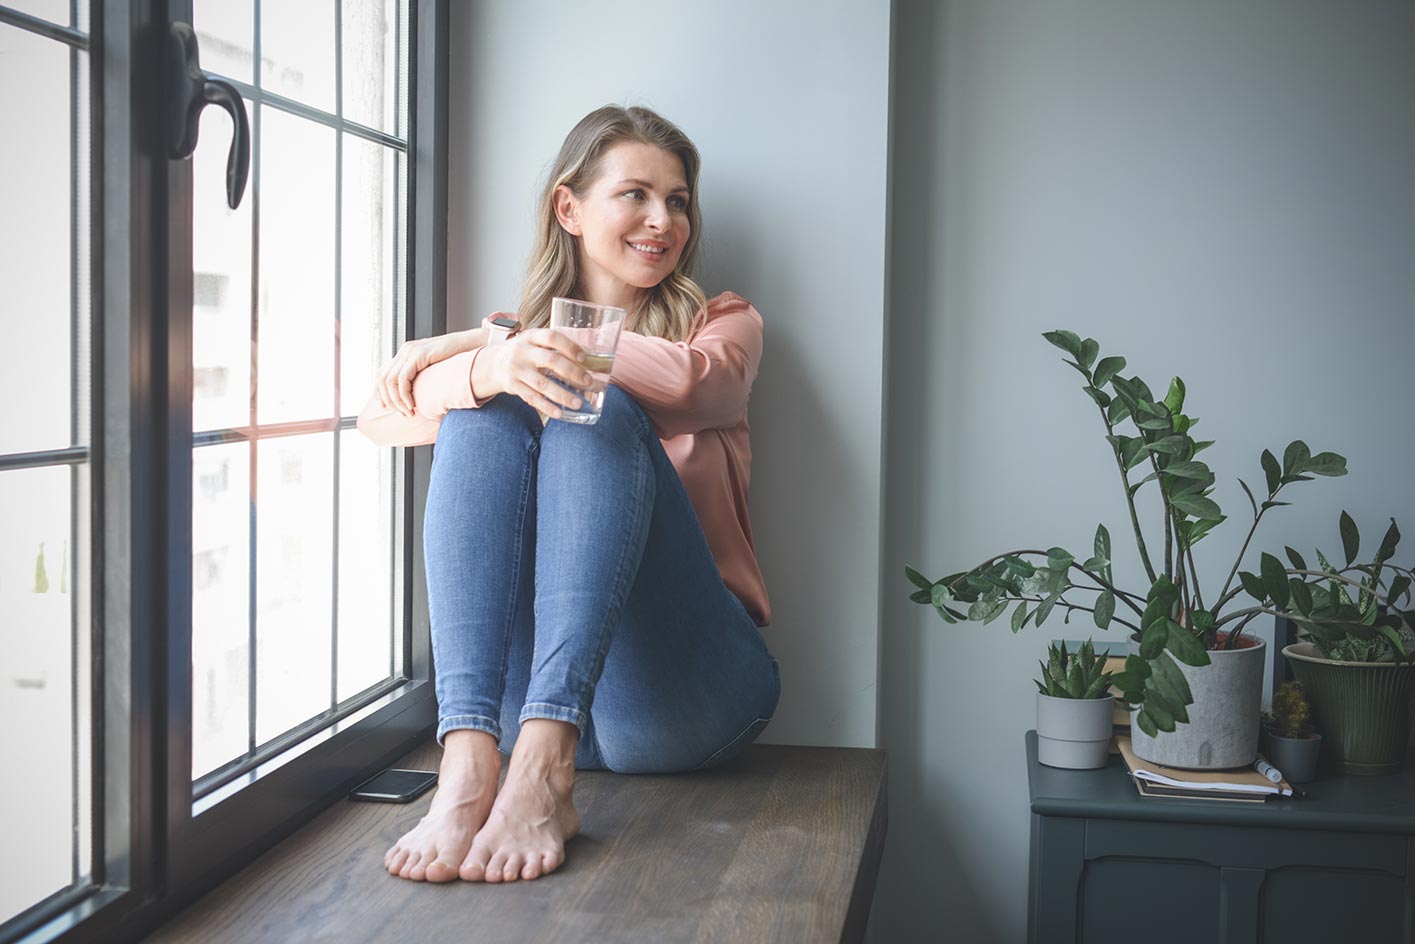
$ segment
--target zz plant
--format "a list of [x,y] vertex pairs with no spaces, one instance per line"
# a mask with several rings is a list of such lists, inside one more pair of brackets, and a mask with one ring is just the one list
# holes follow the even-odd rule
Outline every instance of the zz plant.
[[[1387,589],[1380,577],[1388,552],[1372,565],[1353,568],[1354,550],[1347,554],[1347,568],[1313,570],[1289,553],[1292,569],[1264,553],[1259,574],[1239,573],[1239,566],[1263,517],[1271,510],[1291,503],[1278,498],[1288,486],[1320,476],[1344,476],[1346,458],[1331,452],[1312,453],[1302,440],[1288,444],[1281,461],[1268,449],[1259,457],[1267,492],[1261,500],[1244,480],[1238,480],[1253,510],[1251,528],[1222,588],[1213,596],[1205,595],[1194,562],[1193,548],[1227,517],[1212,496],[1215,474],[1198,456],[1213,443],[1192,438],[1198,419],[1185,413],[1186,387],[1176,376],[1162,400],[1137,376],[1125,376],[1126,358],[1100,355],[1099,342],[1062,329],[1042,336],[1069,356],[1064,361],[1085,379],[1082,388],[1098,411],[1123,490],[1138,557],[1150,584],[1144,592],[1120,588],[1113,577],[1111,537],[1103,523],[1096,528],[1091,556],[1081,561],[1066,548],[1018,549],[996,555],[971,568],[932,581],[907,565],[905,575],[916,588],[909,599],[932,607],[946,623],[975,620],[990,624],[1011,608],[1010,623],[1014,634],[1030,623],[1040,627],[1059,606],[1068,620],[1077,611],[1089,612],[1100,630],[1117,623],[1140,635],[1139,655],[1131,655],[1112,681],[1129,705],[1138,707],[1135,723],[1151,737],[1187,722],[1192,693],[1176,661],[1191,666],[1209,665],[1209,650],[1238,647],[1244,627],[1264,612],[1285,615],[1296,597],[1296,619],[1309,634],[1345,638],[1351,631],[1379,636],[1395,645],[1400,624],[1415,629],[1415,610],[1398,611],[1395,604],[1409,591],[1409,571],[1398,571]],[[1163,537],[1162,553],[1147,546],[1136,498],[1151,484]],[[1243,591],[1257,599],[1257,606],[1230,606]],[[1356,588],[1360,602],[1351,602],[1345,587]]]

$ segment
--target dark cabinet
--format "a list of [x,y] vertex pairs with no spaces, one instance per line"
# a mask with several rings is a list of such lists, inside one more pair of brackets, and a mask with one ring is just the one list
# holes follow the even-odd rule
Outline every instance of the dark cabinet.
[[1140,798],[1118,756],[1100,771],[1071,771],[1042,767],[1037,761],[1035,732],[1025,736],[1032,813],[1028,940],[1034,944],[1212,942],[1239,944],[1352,941],[1364,944],[1415,944],[1415,755],[1402,773],[1378,778],[1333,777],[1305,785],[1308,796],[1259,804]]

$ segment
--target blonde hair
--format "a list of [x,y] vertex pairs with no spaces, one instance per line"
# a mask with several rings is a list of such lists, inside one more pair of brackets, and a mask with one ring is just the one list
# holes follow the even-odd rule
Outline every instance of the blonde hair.
[[689,189],[687,212],[691,232],[674,272],[646,292],[636,310],[628,313],[634,332],[681,342],[689,338],[706,314],[706,295],[692,278],[701,231],[701,217],[698,199],[699,153],[689,138],[677,127],[648,108],[606,105],[586,115],[568,134],[558,154],[538,204],[536,238],[518,312],[521,323],[528,328],[548,326],[553,297],[575,297],[580,290],[578,240],[562,228],[555,213],[553,196],[558,186],[565,185],[578,197],[583,197],[598,175],[603,154],[620,142],[640,142],[670,151],[681,160]]

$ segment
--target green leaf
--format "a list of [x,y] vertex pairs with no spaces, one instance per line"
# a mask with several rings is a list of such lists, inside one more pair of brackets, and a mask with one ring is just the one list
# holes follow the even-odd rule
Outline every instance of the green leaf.
[[1391,523],[1383,539],[1375,558],[1375,563],[1379,564],[1391,558],[1395,552],[1401,536],[1394,518],[1390,518]]
[[910,594],[909,599],[913,602],[920,604],[930,604],[932,601],[932,595],[930,590],[919,589]]
[[1078,359],[1082,366],[1088,369],[1094,364],[1099,352],[1099,344],[1095,339],[1087,338],[1081,344]]
[[1185,386],[1181,378],[1176,376],[1172,379],[1170,387],[1164,401],[1171,413],[1180,413],[1185,397]]
[[944,584],[940,583],[935,585],[931,588],[932,602],[935,607],[942,607],[950,600],[950,594],[948,589]]
[[1112,563],[1103,557],[1093,557],[1088,559],[1081,565],[1084,570],[1098,573],[1103,572],[1106,567]]
[[1272,507],[1287,506],[1291,505],[1291,502],[1277,501],[1269,500],[1263,502],[1261,507],[1265,510]]
[[1282,471],[1275,457],[1269,450],[1264,449],[1261,458],[1261,463],[1265,474],[1269,495],[1275,493],[1281,485]]
[[1000,598],[991,603],[983,618],[983,624],[986,625],[998,618],[1007,608],[1009,600],[1005,598]]
[[1148,714],[1151,719],[1154,727],[1161,731],[1170,732],[1175,731],[1175,723],[1173,717],[1162,708],[1152,703],[1148,691],[1145,704],[1141,711],[1141,718]]
[[1103,524],[1098,524],[1094,540],[1094,552],[1097,557],[1105,558],[1107,560],[1111,560],[1111,541],[1108,531]]
[[1115,597],[1112,591],[1106,590],[1097,597],[1096,604],[1094,608],[1094,622],[1102,630],[1107,629],[1114,616],[1115,608]]
[[1264,588],[1278,609],[1284,608],[1288,605],[1290,590],[1285,569],[1275,556],[1265,552],[1261,554],[1260,565],[1260,571]]
[[1167,417],[1145,417],[1136,420],[1136,425],[1143,429],[1154,430],[1162,430],[1169,431],[1171,428],[1171,420]]
[[1038,627],[1042,626],[1045,621],[1050,615],[1060,595],[1052,595],[1045,598],[1037,607],[1034,613],[1033,623]]
[[1025,625],[1030,614],[1029,614],[1026,603],[1024,602],[1018,604],[1012,615],[1011,622],[1011,629],[1014,634],[1020,631]]
[[1149,678],[1153,670],[1151,663],[1138,655],[1132,654],[1126,656],[1125,667],[1125,671],[1142,681]]
[[1297,611],[1303,615],[1309,614],[1313,608],[1313,598],[1308,584],[1300,577],[1293,576],[1288,582],[1291,592],[1291,600]]
[[1047,557],[1047,567],[1051,570],[1057,572],[1064,572],[1069,569],[1074,560],[1074,556],[1061,547],[1054,547],[1048,550]]
[[1082,342],[1079,336],[1074,332],[1067,330],[1058,330],[1044,333],[1043,337],[1053,345],[1080,359]]
[[1114,399],[1107,409],[1107,418],[1113,426],[1123,421],[1130,415],[1129,407],[1120,399]]
[[1036,569],[1031,563],[1021,558],[1013,556],[1004,558],[1005,568],[1010,572],[1018,576],[1025,578],[1030,577],[1035,573]]
[[953,624],[960,621],[961,614],[956,614],[956,612],[946,607],[935,604],[935,609],[941,619],[946,623]]
[[1295,569],[1302,570],[1306,570],[1310,569],[1305,560],[1299,552],[1290,546],[1285,546],[1285,553]]
[[929,580],[916,570],[906,564],[905,569],[906,577],[916,586],[921,589],[928,590],[932,588],[933,582]]
[[1096,387],[1102,387],[1127,366],[1125,357],[1111,356],[1100,360],[1093,371],[1093,382]]
[[1140,656],[1147,661],[1155,658],[1165,647],[1169,636],[1165,621],[1156,620],[1145,629],[1141,636]]
[[1388,597],[1388,599],[1393,606],[1398,603],[1403,594],[1408,592],[1412,583],[1411,578],[1401,574],[1392,579]]
[[1191,623],[1195,629],[1206,632],[1215,626],[1215,617],[1210,611],[1203,609],[1194,609],[1191,614]]
[[1081,389],[1086,393],[1103,409],[1107,407],[1111,401],[1110,396],[1092,386],[1086,386]]
[[1238,480],[1249,500],[1256,519],[1259,512],[1256,500],[1251,490],[1244,481],[1240,477]]
[[1165,714],[1177,722],[1188,722],[1188,717],[1183,705],[1179,704],[1171,699],[1167,693],[1152,680],[1146,691],[1146,707],[1159,718]]
[[1282,470],[1285,475],[1300,473],[1304,471],[1306,462],[1311,458],[1309,447],[1301,439],[1290,443],[1284,453]]
[[1135,714],[1135,724],[1149,736],[1153,738],[1157,736],[1158,730],[1154,721],[1143,707]]
[[1331,452],[1324,452],[1311,457],[1305,462],[1303,471],[1317,475],[1332,477],[1347,475],[1346,458]]
[[1162,654],[1153,661],[1153,676],[1159,688],[1174,702],[1182,706],[1192,704],[1193,700],[1192,692],[1185,676],[1167,652]]
[[1191,666],[1201,666],[1210,664],[1210,660],[1202,643],[1189,631],[1180,626],[1172,620],[1167,620],[1163,625],[1166,632],[1165,646],[1179,661]]
[[1171,503],[1180,510],[1195,517],[1203,519],[1216,519],[1222,516],[1221,508],[1211,499],[1196,495],[1180,495],[1172,498]]
[[[1193,454],[1196,454],[1214,445],[1216,441],[1198,441],[1194,443],[1193,450]],[[1191,421],[1191,426],[1198,421]]]
[[1153,453],[1159,453],[1176,457],[1184,455],[1188,448],[1188,438],[1182,435],[1171,435],[1144,445],[1145,449]]
[[1203,481],[1208,479],[1212,473],[1205,463],[1194,461],[1172,461],[1161,470],[1166,474],[1178,477]]
[[1350,566],[1359,553],[1360,538],[1358,529],[1354,521],[1344,509],[1339,517],[1339,525],[1346,561],[1346,566]]

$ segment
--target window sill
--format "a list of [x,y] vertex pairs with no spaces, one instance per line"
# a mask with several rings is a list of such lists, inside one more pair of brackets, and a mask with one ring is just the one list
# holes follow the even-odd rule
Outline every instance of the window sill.
[[[610,939],[681,940],[713,939],[862,940],[887,827],[885,751],[753,745],[728,765],[690,774],[629,776],[593,771],[578,772],[575,793],[582,833],[568,843],[566,864],[543,879],[502,884],[468,883],[434,886],[391,878],[381,865],[385,850],[426,813],[432,793],[406,805],[340,801],[157,931],[149,942],[245,942],[259,940],[460,940],[473,927],[484,940]],[[436,770],[441,751],[430,738],[391,766]]]

